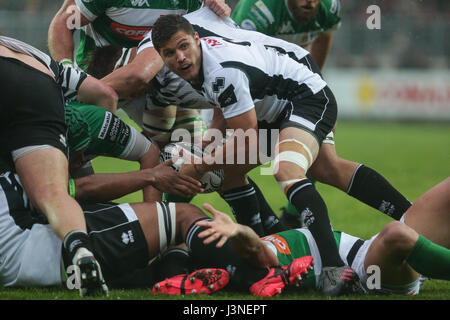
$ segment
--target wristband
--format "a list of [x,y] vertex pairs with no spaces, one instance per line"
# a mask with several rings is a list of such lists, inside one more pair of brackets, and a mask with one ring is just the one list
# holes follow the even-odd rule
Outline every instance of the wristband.
[[75,183],[74,179],[69,179],[69,195],[73,198],[75,199]]
[[63,59],[59,62],[63,65],[66,65],[72,67],[73,67],[73,63],[72,60],[66,58],[64,59]]

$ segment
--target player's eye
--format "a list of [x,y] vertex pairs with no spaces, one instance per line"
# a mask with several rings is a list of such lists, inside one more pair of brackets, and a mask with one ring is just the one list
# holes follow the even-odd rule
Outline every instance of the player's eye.
[[173,56],[175,51],[173,50],[164,50],[163,53],[164,57],[167,57],[168,58]]

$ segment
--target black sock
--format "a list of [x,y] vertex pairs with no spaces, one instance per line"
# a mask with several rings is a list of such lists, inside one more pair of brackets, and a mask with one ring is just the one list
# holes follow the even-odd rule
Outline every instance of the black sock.
[[264,235],[274,234],[280,232],[287,230],[287,229],[284,225],[278,218],[273,211],[271,207],[270,207],[261,191],[254,181],[253,181],[248,177],[249,184],[253,186],[256,193],[258,200],[260,208],[260,214],[263,227],[264,231]]
[[68,233],[64,238],[63,242],[63,246],[64,250],[62,250],[63,254],[63,259],[66,266],[72,265],[74,256],[79,248],[83,247],[93,253],[93,251],[89,241],[88,234],[85,232],[80,230],[76,230]]
[[412,204],[382,176],[374,170],[363,165],[360,165],[355,171],[351,182],[347,191],[348,194],[366,204],[397,220],[399,220],[404,213]]
[[228,203],[238,223],[251,227],[259,236],[263,236],[264,232],[260,214],[260,209],[258,199],[255,191],[252,185],[249,184],[244,186],[232,189],[225,192],[221,195],[224,200]]
[[305,226],[307,227],[316,241],[321,257],[323,266],[343,266],[344,264],[339,255],[338,249],[334,238],[330,222],[326,205],[310,180],[305,178],[291,186],[287,193],[288,200],[295,206],[300,213]]
[[219,268],[227,270],[230,275],[230,288],[240,290],[248,291],[248,288],[254,283],[260,280],[266,276],[268,272],[268,269],[255,267],[245,260],[236,255],[236,254],[232,249],[230,242],[228,240],[221,248],[217,248],[216,244],[219,240],[214,241],[206,246],[203,242],[204,239],[200,239],[197,235],[206,228],[196,226],[195,223],[200,220],[211,220],[208,218],[203,218],[194,222],[187,231],[185,243],[190,250],[191,261],[192,265],[195,269],[202,268]]

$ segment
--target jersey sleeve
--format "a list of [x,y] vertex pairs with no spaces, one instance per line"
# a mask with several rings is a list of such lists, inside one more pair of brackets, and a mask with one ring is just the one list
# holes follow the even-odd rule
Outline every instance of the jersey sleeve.
[[136,54],[138,54],[145,49],[152,47],[153,47],[153,44],[151,36],[152,36],[152,32],[150,29],[150,31],[146,33],[146,34],[139,44],[137,48]]
[[92,21],[94,20],[100,15],[105,12],[106,9],[110,6],[111,6],[111,1],[101,0],[75,0],[75,4],[76,4],[81,14],[85,16],[88,20]]
[[261,0],[252,0],[248,1],[239,1],[232,14],[231,17],[237,25],[244,29],[256,31],[269,35],[274,35],[276,31],[276,27],[279,22],[276,17],[276,11],[273,5],[279,1],[281,4],[280,0],[275,1]]
[[254,108],[254,103],[250,91],[248,78],[245,73],[238,69],[234,68],[225,68],[214,73],[214,76],[208,78],[209,83],[204,83],[204,87],[206,87],[206,91],[209,96],[212,103],[221,108],[225,119],[237,116],[246,112]]
[[56,82],[61,86],[63,94],[66,100],[72,100],[76,99],[77,94],[78,90],[82,83],[88,76],[88,74],[77,68],[76,68],[58,63],[59,73],[56,78]]
[[325,20],[325,29],[328,31],[334,31],[338,29],[340,27],[341,23],[340,9],[341,7],[340,0],[326,0],[322,2],[326,10],[325,15],[326,19]]
[[85,119],[89,126],[90,143],[86,151],[87,155],[101,155],[134,161],[138,161],[150,148],[151,142],[134,128],[128,125],[119,118],[110,112],[96,106],[85,106],[81,109]]

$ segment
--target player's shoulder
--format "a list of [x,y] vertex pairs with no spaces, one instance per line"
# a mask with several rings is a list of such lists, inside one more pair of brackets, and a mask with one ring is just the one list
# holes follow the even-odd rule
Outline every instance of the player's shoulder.
[[246,29],[264,31],[262,30],[268,31],[269,26],[277,25],[282,18],[289,16],[284,1],[278,0],[249,0],[247,1],[239,1],[232,14],[232,19],[238,24]]
[[340,4],[340,0],[323,0],[320,5],[320,7],[315,19],[316,25],[320,25],[324,31],[333,30],[337,29],[340,25],[341,21],[340,12],[341,5]]
[[236,55],[236,52],[231,48],[231,44],[226,41],[220,37],[204,37],[200,39],[200,40],[205,68],[209,72],[207,73],[214,72],[220,68],[220,64]]
[[340,13],[341,5],[340,0],[322,0],[321,5],[321,9],[322,13],[328,16],[333,17],[340,18]]
[[139,3],[140,0],[74,0],[76,4],[80,5],[80,4],[87,7],[94,6],[100,6],[117,7],[121,7],[132,6],[138,3]]

